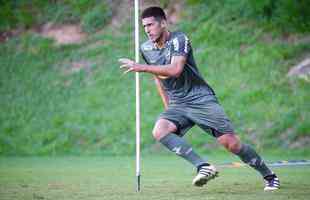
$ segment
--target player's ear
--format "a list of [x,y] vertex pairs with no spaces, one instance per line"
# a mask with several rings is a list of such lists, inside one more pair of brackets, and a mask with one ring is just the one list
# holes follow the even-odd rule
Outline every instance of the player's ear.
[[163,28],[167,28],[167,21],[165,20],[161,20],[161,25]]

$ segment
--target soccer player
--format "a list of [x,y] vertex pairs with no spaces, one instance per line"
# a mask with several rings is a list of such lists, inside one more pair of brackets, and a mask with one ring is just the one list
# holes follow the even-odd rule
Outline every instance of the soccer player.
[[197,168],[197,174],[192,181],[192,185],[200,187],[204,185],[210,180],[216,177],[218,173],[215,167],[198,155],[186,141],[182,137],[190,128],[196,125],[213,136],[222,145],[229,151],[236,155],[244,162],[259,172],[265,181],[264,191],[279,189],[280,183],[278,177],[266,165],[262,159],[253,148],[246,144],[242,143],[239,138],[235,133],[232,123],[226,115],[222,107],[219,103],[212,88],[207,83],[199,72],[193,57],[193,50],[189,39],[183,32],[172,32],[168,31],[166,16],[163,10],[159,7],[149,7],[143,11],[141,17],[143,26],[149,40],[141,45],[141,53],[143,58],[147,64],[136,63],[130,59],[124,58],[120,59],[121,67],[126,70],[125,73],[130,72],[142,72],[154,74],[156,84],[160,95],[164,103],[165,111],[161,113],[154,127],[153,132],[154,138],[171,151],[185,159]]

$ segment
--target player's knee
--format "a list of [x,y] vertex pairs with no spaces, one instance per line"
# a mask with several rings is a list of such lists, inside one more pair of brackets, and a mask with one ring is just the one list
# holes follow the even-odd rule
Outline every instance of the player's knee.
[[170,133],[167,131],[166,131],[159,129],[154,128],[152,132],[152,134],[154,138],[154,139],[158,141],[166,135]]
[[230,143],[228,149],[229,151],[235,154],[239,152],[240,152],[241,145],[240,141],[234,141]]
[[154,128],[152,132],[153,137],[155,140],[159,140],[156,138],[158,138],[160,133]]
[[239,152],[241,147],[241,143],[238,137],[233,134],[226,134],[224,135],[219,138],[218,139],[219,143],[223,145],[227,150],[233,153],[237,153]]
[[157,121],[155,126],[152,132],[154,138],[158,141],[166,135],[170,133],[175,132],[177,129],[175,125],[171,122],[165,119],[161,119]]

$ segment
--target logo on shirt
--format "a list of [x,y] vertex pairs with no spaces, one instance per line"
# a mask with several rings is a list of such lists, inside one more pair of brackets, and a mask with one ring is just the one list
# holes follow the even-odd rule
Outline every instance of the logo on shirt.
[[185,37],[184,51],[186,53],[188,53],[188,50],[189,40],[187,36],[183,36]]
[[143,50],[147,51],[151,51],[153,48],[153,46],[149,44],[143,46]]
[[180,41],[178,38],[174,38],[172,41],[174,47],[174,51],[177,52],[181,52],[188,53],[189,51],[189,40],[187,36],[185,35],[181,36],[185,38],[180,38]]
[[173,39],[173,41],[174,51],[178,51],[179,49],[179,42],[177,38]]

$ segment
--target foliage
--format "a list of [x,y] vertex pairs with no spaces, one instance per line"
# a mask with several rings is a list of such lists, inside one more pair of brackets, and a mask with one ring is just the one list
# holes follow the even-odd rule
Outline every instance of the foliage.
[[100,5],[95,7],[90,10],[83,15],[81,22],[82,28],[85,32],[92,33],[101,28],[106,24],[111,17],[112,13],[108,6],[106,4],[102,4]]
[[273,0],[255,1],[250,1],[250,7],[254,15],[265,18],[276,25],[280,27],[286,31],[296,30],[303,31],[310,31],[310,13],[308,12],[310,9],[310,5],[308,0],[302,0],[298,1],[292,0],[281,0],[279,1]]
[[207,14],[212,9],[217,11],[223,7],[227,10],[231,10],[229,14],[237,18],[252,19],[265,22],[272,26],[274,26],[281,29],[285,32],[310,32],[310,5],[308,0],[264,0],[256,1],[258,0],[221,0],[217,1],[205,0],[188,0],[188,3],[195,5],[206,5],[208,9],[207,10]]

